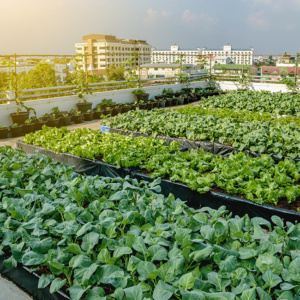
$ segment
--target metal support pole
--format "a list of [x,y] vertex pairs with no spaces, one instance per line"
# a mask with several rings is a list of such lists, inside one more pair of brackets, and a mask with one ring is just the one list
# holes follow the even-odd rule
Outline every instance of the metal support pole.
[[16,67],[17,61],[17,57],[15,52],[14,55],[14,66],[15,82],[15,97],[17,100],[18,96],[18,86],[17,71],[17,65]]

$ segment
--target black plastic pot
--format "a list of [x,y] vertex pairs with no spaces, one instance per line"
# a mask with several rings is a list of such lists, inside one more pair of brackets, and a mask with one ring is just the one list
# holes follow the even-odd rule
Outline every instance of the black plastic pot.
[[190,102],[189,99],[190,101],[189,97],[185,97],[183,98],[184,100],[184,104],[188,104]]
[[10,130],[12,137],[17,137],[22,136],[22,126],[20,125],[15,127],[10,127]]
[[41,130],[44,125],[46,125],[46,121],[42,122],[38,122],[34,123],[34,129],[35,131],[40,130]]
[[159,100],[159,107],[164,108],[166,105],[166,100]]
[[34,123],[30,124],[23,124],[22,129],[24,134],[28,134],[28,133],[36,131],[34,129]]
[[140,95],[135,95],[137,96],[137,100],[138,102],[141,101],[148,101],[150,94],[149,93],[145,93]]
[[169,107],[172,105],[172,99],[166,99],[166,105],[164,106]]
[[51,127],[59,127],[59,125],[60,119],[50,119],[46,122],[46,126]]
[[157,100],[163,99],[163,96],[161,95],[157,96],[155,96],[153,97]]
[[172,98],[172,106],[174,106],[178,105],[178,98]]
[[77,124],[82,123],[83,123],[83,120],[82,115],[80,115],[76,116],[78,115],[74,116],[76,115],[72,116],[72,121]]
[[176,104],[180,105],[183,105],[184,103],[184,98],[178,98],[178,103]]
[[125,113],[131,110],[131,106],[123,106],[121,109],[121,113]]
[[85,121],[89,121],[93,120],[93,114],[95,113],[91,112],[89,113],[85,113],[83,116],[83,120]]
[[108,110],[104,110],[103,112],[103,115],[111,115],[112,113],[112,109]]
[[114,116],[119,115],[117,114],[121,113],[121,108],[113,108],[112,113],[111,115]]
[[10,114],[12,119],[13,123],[22,124],[26,123],[25,122],[29,117],[29,112],[22,112],[18,113],[12,113]]
[[151,102],[146,103],[147,106],[146,107],[147,110],[152,110],[153,108],[153,103]]
[[153,104],[153,108],[158,108],[159,107],[159,103],[160,102],[156,101],[151,104]]
[[102,114],[103,114],[103,113],[102,109],[101,111],[94,111],[93,116],[94,119],[100,119]]
[[60,126],[66,126],[71,124],[71,116],[67,117],[61,117],[59,122]]
[[140,105],[139,103],[139,108],[141,109],[145,109],[143,110],[147,109],[147,104],[145,103],[141,103]]
[[86,111],[91,110],[92,106],[92,103],[91,102],[83,103],[79,102],[75,105],[77,105],[79,111],[81,111],[83,113],[88,112]]
[[8,128],[4,128],[0,129],[0,139],[6,139],[8,136],[8,132],[9,132]]

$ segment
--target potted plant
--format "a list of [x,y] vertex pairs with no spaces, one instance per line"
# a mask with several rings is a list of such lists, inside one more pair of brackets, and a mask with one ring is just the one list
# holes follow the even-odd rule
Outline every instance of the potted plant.
[[170,105],[175,106],[178,104],[178,98],[174,97],[172,99],[172,104]]
[[59,124],[61,126],[66,126],[71,124],[71,115],[67,114],[69,113],[64,113],[60,119]]
[[49,119],[47,121],[46,125],[50,127],[59,127],[60,118],[56,117],[58,116],[53,113]]
[[24,134],[31,133],[29,132],[34,132],[34,122],[33,124],[32,119],[27,119],[23,125],[22,127],[23,127],[22,129]]
[[36,118],[34,125],[34,129],[35,131],[40,130],[41,130],[44,125],[46,125],[47,121],[46,121],[41,118],[37,119]]
[[121,113],[125,113],[131,110],[131,104],[130,103],[126,103],[122,106],[121,111]]
[[135,96],[136,94],[137,100],[138,102],[143,101],[148,101],[149,97],[149,93],[146,93],[145,90],[141,89],[136,89],[138,90],[135,90],[132,92]]
[[172,100],[173,102],[172,98],[167,98],[166,101],[166,105],[164,106],[169,107],[172,105]]
[[112,111],[111,115],[114,116],[119,115],[117,114],[121,113],[121,107],[119,105],[115,105],[112,110]]
[[142,109],[146,110],[147,108],[147,103],[146,103],[142,100],[138,102],[138,106],[141,110]]
[[85,121],[89,121],[93,120],[93,117],[94,113],[90,110],[89,110],[83,114],[83,120]]
[[22,125],[17,124],[19,123],[14,123],[10,128],[10,130],[12,137],[17,137],[22,135]]
[[181,95],[177,98],[178,100],[178,105],[183,105],[184,103],[184,99],[183,95]]
[[152,99],[152,102],[153,108],[158,108],[159,106],[159,100],[156,100]]
[[249,89],[250,83],[250,78],[248,73],[241,73],[238,79],[239,87],[237,90],[240,91],[247,91],[245,90]]
[[74,111],[74,115],[72,117],[73,122],[77,124],[82,123],[83,123],[82,112],[80,111]]
[[296,77],[296,81],[293,79],[286,76],[286,77],[281,80],[281,83],[285,84],[287,89],[288,90],[290,94],[297,94],[299,91],[299,86],[297,84],[297,79]]
[[107,116],[112,114],[112,108],[110,107],[106,107],[103,111],[103,115]]
[[86,96],[93,93],[89,90],[89,86],[87,82],[86,81],[86,75],[84,71],[82,70],[78,70],[75,74],[74,80],[72,82],[76,87],[73,94],[77,95],[80,100],[77,104],[78,110],[82,113],[84,113],[92,109],[92,102],[87,102]]
[[105,109],[102,107],[96,107],[94,110],[93,118],[96,119],[100,119],[102,114],[104,113]]
[[24,124],[27,119],[29,119],[30,110],[31,111],[33,111],[36,116],[36,111],[32,108],[26,106],[23,101],[19,99],[15,99],[17,106],[17,111],[16,113],[12,113],[10,114],[12,118],[13,123]]
[[164,108],[165,108],[166,104],[166,100],[165,99],[161,99],[157,101],[159,102],[159,107]]
[[52,113],[56,115],[58,117],[62,117],[63,115],[63,114],[59,109],[58,107],[53,107],[52,109]]
[[4,139],[8,137],[9,128],[8,130],[8,128],[4,126],[0,126],[0,139]]
[[51,119],[51,115],[47,113],[46,113],[42,116],[42,120],[45,121],[49,121],[47,120]]

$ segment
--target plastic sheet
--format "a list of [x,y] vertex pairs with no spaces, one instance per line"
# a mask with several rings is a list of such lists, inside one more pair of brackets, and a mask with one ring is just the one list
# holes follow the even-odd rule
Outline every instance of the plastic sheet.
[[[162,179],[161,184],[161,193],[167,196],[171,193],[177,198],[179,198],[183,201],[186,201],[187,206],[197,209],[201,206],[202,207],[207,206],[216,209],[223,205],[234,215],[242,216],[247,214],[251,217],[261,217],[270,221],[272,216],[276,215],[282,218],[286,221],[289,221],[293,223],[300,221],[300,213],[275,207],[265,204],[261,205],[249,200],[217,192],[211,191],[204,194],[201,194],[196,191],[191,190],[188,186],[182,183],[169,181],[169,180]],[[152,179],[148,175],[135,171],[131,176],[139,180],[152,181]]]
[[[224,205],[235,215],[243,216],[246,212],[251,217],[262,217],[270,221],[272,215],[276,215],[290,222],[300,221],[300,213],[267,205],[261,205],[249,200],[221,193],[211,191],[204,194],[200,194],[196,191],[191,190],[188,186],[184,184],[163,179],[161,183],[162,193],[167,196],[171,193],[176,197],[186,201],[188,206],[198,208],[201,206],[207,206],[213,208],[217,208]],[[48,155],[56,161],[63,162],[75,167],[76,172],[83,174],[104,176],[112,178],[121,177],[123,178],[128,175],[139,180],[153,181],[148,175],[141,173],[138,168],[122,168],[118,169],[114,166],[100,161],[93,161],[69,154],[59,153],[36,146],[26,144],[21,142],[17,142],[17,147],[28,153],[34,153],[36,149],[40,153]]]
[[[38,282],[39,278],[38,274],[29,272],[30,271],[26,267],[18,266],[15,268],[8,268],[4,266],[5,257],[1,256],[0,259],[0,271],[3,276],[9,279],[13,282],[23,290],[33,297],[33,299],[44,300],[66,300],[71,299],[66,295],[59,291],[53,294],[51,294],[48,287],[42,289],[38,289]],[[13,300],[18,300],[16,299],[10,299]]]
[[[261,157],[260,153],[254,152],[247,150],[242,151],[236,148],[229,146],[216,142],[197,141],[180,138],[174,138],[166,136],[162,136],[158,135],[155,139],[162,139],[166,141],[168,145],[173,141],[179,142],[181,146],[190,149],[188,150],[195,149],[202,149],[207,152],[222,156],[227,157],[232,153],[243,152],[251,156],[256,157]],[[124,135],[128,135],[132,134],[134,136],[139,136],[150,137],[150,134],[145,134],[138,132],[131,131],[127,131],[122,129],[118,129],[110,128],[110,133],[116,133]],[[270,155],[276,163],[285,159],[289,159],[290,158],[285,156],[282,158],[280,158],[275,155]],[[299,163],[300,158],[297,158],[293,160]]]

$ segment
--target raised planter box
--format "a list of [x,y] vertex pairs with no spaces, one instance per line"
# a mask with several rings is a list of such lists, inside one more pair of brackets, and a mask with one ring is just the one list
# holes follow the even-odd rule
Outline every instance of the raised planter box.
[[[162,189],[161,193],[167,196],[170,192],[176,197],[186,202],[189,207],[197,208],[207,206],[213,208],[217,208],[223,205],[225,205],[233,214],[242,216],[247,214],[251,217],[261,217],[271,221],[271,216],[276,215],[286,220],[294,223],[300,221],[300,213],[275,207],[265,204],[261,205],[251,201],[241,198],[217,192],[211,191],[204,194],[200,194],[196,191],[191,190],[186,184],[176,182],[172,182],[168,180],[162,179],[161,184]],[[75,171],[82,174],[105,176],[113,178],[129,176],[137,179],[150,181],[154,180],[147,175],[142,173],[139,168],[122,168],[118,169],[114,166],[100,161],[95,161],[66,153],[60,153],[40,147],[26,144],[19,141],[17,143],[17,147],[23,150],[27,153],[35,153],[35,151],[49,156],[56,161],[65,163],[75,167]]]

